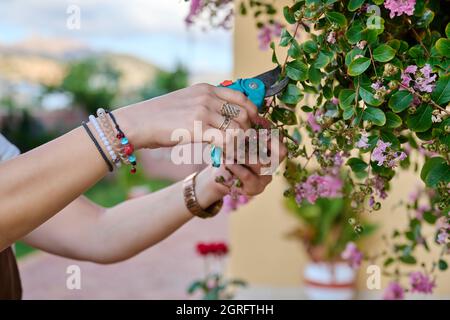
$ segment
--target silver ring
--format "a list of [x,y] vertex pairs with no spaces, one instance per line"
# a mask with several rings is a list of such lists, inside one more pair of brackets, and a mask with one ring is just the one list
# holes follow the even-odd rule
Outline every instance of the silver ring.
[[236,118],[238,117],[240,113],[240,109],[238,106],[231,104],[230,104],[227,102],[226,102],[222,105],[221,110],[221,115],[231,118],[231,119]]
[[219,130],[226,130],[230,124],[231,122],[231,118],[230,118],[226,116],[224,116],[224,119],[222,123],[219,127]]

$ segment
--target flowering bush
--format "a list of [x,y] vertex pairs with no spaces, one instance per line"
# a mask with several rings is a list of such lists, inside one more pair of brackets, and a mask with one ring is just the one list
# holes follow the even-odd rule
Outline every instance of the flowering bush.
[[[295,174],[284,172],[292,187],[285,192],[286,196],[314,203],[318,197],[335,196],[340,193],[340,186],[336,181],[336,158],[353,171],[346,178],[353,187],[349,194],[355,219],[362,214],[380,209],[382,200],[388,196],[392,180],[401,168],[412,168],[418,172],[424,184],[421,201],[427,201],[427,208],[422,208],[417,198],[405,204],[407,212],[414,211],[405,230],[395,230],[388,244],[391,249],[376,257],[384,262],[386,273],[391,273],[394,281],[387,287],[386,298],[402,298],[406,285],[400,283],[403,274],[399,271],[402,264],[420,264],[414,256],[417,248],[429,249],[431,243],[442,246],[441,254],[430,264],[422,264],[425,269],[404,275],[410,279],[410,291],[429,293],[434,286],[433,271],[448,269],[445,257],[449,252],[450,167],[449,163],[450,131],[449,107],[450,95],[450,31],[448,2],[435,0],[297,0],[283,8],[284,21],[280,21],[272,1],[248,0],[235,2],[241,14],[252,14],[259,29],[260,47],[273,49],[272,62],[281,66],[284,74],[291,80],[283,93],[268,101],[264,116],[284,132],[291,159],[297,159],[298,165]],[[300,128],[305,128],[311,140],[312,151],[301,145]],[[281,60],[277,57],[275,39],[279,35],[278,45],[287,49],[287,57]],[[425,224],[437,225],[432,236],[426,237],[422,229]],[[307,170],[313,158],[321,167],[317,170]],[[203,6],[225,2],[218,0],[202,0]],[[415,162],[411,156],[416,151],[421,157]]]
[[229,251],[228,245],[223,242],[201,243],[203,242],[197,244],[196,249],[197,253],[204,259],[204,264],[205,268],[204,273],[204,279],[196,280],[188,287],[188,293],[192,294],[197,291],[201,291],[203,295],[204,300],[232,299],[233,295],[230,287],[242,287],[246,285],[244,281],[237,279],[226,279],[223,274],[224,272],[224,260]]

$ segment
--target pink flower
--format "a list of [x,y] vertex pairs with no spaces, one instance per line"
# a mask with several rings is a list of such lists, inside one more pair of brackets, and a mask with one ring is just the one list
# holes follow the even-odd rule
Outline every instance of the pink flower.
[[372,179],[373,188],[375,189],[375,194],[376,194],[382,199],[388,198],[387,197],[387,195],[385,187],[385,181],[381,176],[377,175]]
[[336,33],[333,31],[332,31],[328,33],[327,38],[328,39],[326,39],[328,43],[333,44],[337,43],[336,42],[336,37],[335,39]]
[[416,0],[387,0],[383,3],[386,9],[390,10],[390,18],[394,18],[396,14],[398,16],[399,16],[405,13],[406,14],[410,16],[413,15],[416,2]]
[[236,210],[240,207],[248,203],[249,199],[248,196],[242,194],[236,195],[231,195],[229,194],[224,196],[223,201],[223,209],[222,207],[223,212],[228,213]]
[[399,283],[395,282],[390,282],[388,286],[386,288],[383,295],[383,299],[386,300],[400,300],[404,299],[404,290],[400,285]]
[[263,26],[259,31],[258,35],[259,45],[259,46],[261,50],[266,50],[269,46],[269,45],[272,40],[272,31],[270,27],[268,26]]
[[297,203],[300,204],[305,199],[310,203],[314,204],[318,198],[333,198],[341,196],[341,192],[343,184],[340,178],[331,175],[327,175],[321,176],[317,174],[313,174],[308,177],[306,181],[302,183],[299,183],[295,186],[296,198]]
[[399,162],[405,160],[407,156],[405,152],[395,152],[390,149],[392,143],[388,142],[385,142],[380,139],[377,144],[372,153],[371,160],[377,162],[377,166],[386,166],[390,168],[396,167]]
[[320,132],[322,128],[321,127],[317,122],[316,117],[321,114],[320,113],[319,111],[314,114],[313,112],[312,112],[308,114],[307,121],[309,125],[314,132]]
[[361,136],[356,145],[358,148],[363,149],[367,148],[371,145],[368,144],[368,135],[365,131]]
[[411,272],[409,276],[411,288],[411,292],[416,292],[428,294],[432,293],[433,289],[435,286],[435,281],[430,279],[428,276],[418,271],[416,272]]
[[341,258],[349,262],[350,266],[355,269],[359,267],[360,267],[362,261],[363,255],[358,249],[354,242],[348,242],[345,249],[341,254]]
[[418,91],[431,93],[435,87],[434,83],[436,79],[436,74],[432,74],[431,65],[427,64],[423,67],[419,71],[417,65],[410,65],[402,72],[401,77],[402,81],[402,85],[406,87],[411,87],[411,82],[413,82],[413,88]]
[[275,21],[271,24],[267,24],[261,27],[258,34],[259,46],[261,50],[266,50],[269,46],[273,38],[278,37],[280,36],[282,31],[283,25],[280,23]]
[[436,240],[437,243],[442,245],[445,244],[449,236],[448,231],[441,229],[438,234]]
[[201,12],[202,8],[202,0],[191,0],[190,5],[190,9],[187,17],[185,18],[185,22],[189,25],[193,23],[193,19]]
[[337,105],[339,104],[339,99],[336,97],[332,97],[331,102],[332,104]]

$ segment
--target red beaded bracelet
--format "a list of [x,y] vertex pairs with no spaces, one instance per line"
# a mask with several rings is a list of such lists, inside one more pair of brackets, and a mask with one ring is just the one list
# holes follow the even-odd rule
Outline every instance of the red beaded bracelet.
[[110,117],[114,124],[117,131],[117,133],[116,137],[120,142],[122,146],[122,152],[127,155],[129,161],[132,166],[131,170],[129,171],[133,174],[136,173],[137,169],[136,168],[137,163],[136,161],[136,157],[133,153],[134,151],[134,147],[133,145],[128,139],[120,128],[114,116],[111,112],[107,111],[106,110],[107,113]]

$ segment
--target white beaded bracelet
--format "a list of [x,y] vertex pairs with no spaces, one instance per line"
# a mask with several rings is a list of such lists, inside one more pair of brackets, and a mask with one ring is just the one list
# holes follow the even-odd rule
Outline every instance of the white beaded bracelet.
[[97,120],[93,115],[89,115],[89,120],[94,126],[103,144],[110,155],[113,163],[114,163],[116,167],[120,167],[121,164],[120,161],[117,161],[117,156],[112,147],[105,134],[99,124]]

